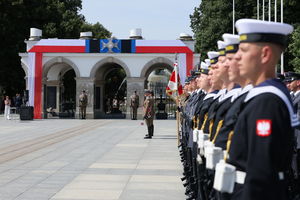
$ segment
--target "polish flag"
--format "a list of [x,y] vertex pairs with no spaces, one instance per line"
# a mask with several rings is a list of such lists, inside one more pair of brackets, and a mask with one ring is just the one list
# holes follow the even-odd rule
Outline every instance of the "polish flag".
[[[179,96],[183,94],[183,91],[182,86],[180,82],[180,77],[177,71],[178,65],[177,61],[175,61],[174,66],[173,72],[172,73],[170,77],[170,79],[168,85],[166,89],[166,93],[171,96],[175,93],[176,96]],[[177,95],[176,93],[177,90]]]

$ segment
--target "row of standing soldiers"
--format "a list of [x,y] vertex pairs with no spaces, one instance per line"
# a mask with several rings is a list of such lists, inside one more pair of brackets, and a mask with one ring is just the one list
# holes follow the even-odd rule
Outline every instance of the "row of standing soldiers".
[[[281,54],[287,45],[287,37],[293,30],[292,25],[249,19],[241,19],[236,22],[236,27],[240,35],[223,34],[224,41],[218,41],[218,51],[208,52],[208,59],[201,63],[196,71],[192,71],[191,76],[187,78],[184,88],[185,95],[181,97],[179,109],[181,118],[180,140],[179,149],[184,171],[182,180],[186,190],[187,199],[208,200],[214,199],[249,200],[273,200],[300,199],[300,184],[299,180],[300,158],[299,112],[300,104],[300,75],[291,72],[282,80],[282,76],[276,76],[275,70]],[[295,81],[299,81],[297,95],[290,85]],[[294,96],[291,97],[286,85],[293,91]]]

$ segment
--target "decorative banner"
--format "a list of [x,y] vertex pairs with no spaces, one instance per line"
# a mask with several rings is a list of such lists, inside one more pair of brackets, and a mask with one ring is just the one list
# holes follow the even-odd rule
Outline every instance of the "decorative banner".
[[190,72],[193,67],[193,53],[181,40],[129,40],[131,39],[121,40],[111,38],[109,39],[91,39],[87,40],[69,39],[43,39],[39,41],[28,51],[29,55],[29,75],[28,79],[29,93],[29,104],[34,107],[34,119],[42,119],[42,74],[43,68],[42,63],[43,53],[169,53],[178,53],[178,72],[181,78],[181,84],[184,84],[185,78]]

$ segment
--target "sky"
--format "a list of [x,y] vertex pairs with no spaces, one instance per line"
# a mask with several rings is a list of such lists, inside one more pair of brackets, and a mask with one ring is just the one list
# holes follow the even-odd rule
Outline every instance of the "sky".
[[129,38],[129,33],[131,29],[140,28],[142,29],[142,35],[144,39],[151,40],[173,40],[179,38],[180,33],[186,33],[192,36],[194,35],[190,27],[190,20],[189,15],[193,13],[194,7],[199,6],[201,0],[82,0],[82,8],[81,12],[85,17],[87,22],[94,23],[99,22],[112,33],[112,35],[119,39],[125,39]]

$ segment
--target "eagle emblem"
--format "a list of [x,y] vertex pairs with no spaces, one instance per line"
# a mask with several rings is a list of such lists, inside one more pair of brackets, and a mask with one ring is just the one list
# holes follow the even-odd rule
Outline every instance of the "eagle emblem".
[[272,127],[271,129],[272,121],[268,119],[261,119],[256,121],[256,132],[258,136],[265,137],[269,136],[271,133]]

